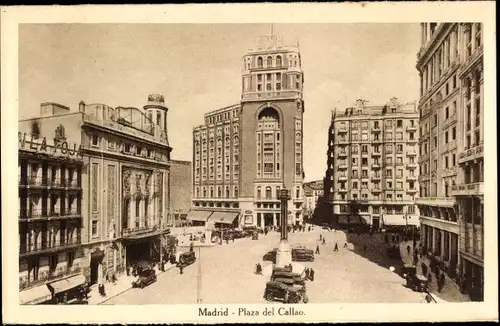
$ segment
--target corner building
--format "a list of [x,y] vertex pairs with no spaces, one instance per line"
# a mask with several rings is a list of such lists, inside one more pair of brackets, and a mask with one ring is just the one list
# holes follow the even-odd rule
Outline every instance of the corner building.
[[329,221],[341,227],[353,227],[357,225],[371,226],[376,229],[419,224],[419,213],[415,203],[418,193],[418,126],[418,112],[414,103],[400,104],[396,98],[392,98],[387,105],[373,106],[365,106],[365,101],[359,99],[354,107],[348,108],[341,114],[334,113],[329,131],[329,142],[324,194],[325,202],[333,208],[333,219]]
[[197,127],[193,130],[194,150],[194,197],[193,202],[195,219],[216,223],[228,223],[227,219],[222,220],[222,212],[230,211],[231,224],[242,226],[279,226],[280,216],[280,203],[277,197],[278,191],[283,188],[291,190],[292,198],[288,204],[288,224],[301,224],[303,220],[303,155],[303,144],[302,121],[304,106],[302,94],[303,82],[300,54],[298,46],[284,46],[280,38],[274,35],[260,37],[256,48],[247,52],[243,57],[242,92],[240,104],[208,113],[205,117],[205,125]]
[[419,206],[421,210],[422,234],[422,242],[429,256],[436,261],[441,270],[457,281],[473,300],[482,301],[483,277],[483,183],[484,178],[483,161],[483,68],[482,24],[478,23],[422,23],[422,45],[417,57],[417,66],[421,79],[420,118],[421,138],[420,145],[421,157],[420,161],[421,173]]
[[[70,111],[70,108],[54,103],[42,103],[40,118],[19,121],[19,130],[31,134],[40,134],[49,139],[54,135],[63,134],[68,143],[81,144],[80,152],[82,162],[78,177],[63,177],[64,165],[47,175],[54,175],[61,180],[77,180],[77,186],[81,188],[81,200],[75,199],[72,207],[81,218],[81,225],[76,237],[79,245],[78,254],[83,253],[78,263],[82,273],[91,285],[104,282],[111,279],[112,274],[124,273],[127,266],[141,260],[159,261],[162,252],[161,238],[166,231],[166,219],[169,213],[170,191],[170,154],[172,149],[168,143],[166,124],[167,108],[161,95],[150,95],[144,110],[131,107],[112,107],[102,104],[87,104],[80,102],[77,111]],[[64,201],[61,205],[57,199],[48,200],[49,205],[60,205],[61,210],[66,210]],[[47,173],[39,168],[37,176],[41,178]],[[39,208],[45,209],[43,196]],[[31,210],[28,218],[32,218],[35,210]]]

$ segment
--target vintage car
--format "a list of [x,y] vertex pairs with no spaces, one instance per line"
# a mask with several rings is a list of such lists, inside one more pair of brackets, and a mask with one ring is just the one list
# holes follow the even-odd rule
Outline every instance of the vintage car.
[[252,234],[252,240],[257,240],[259,239],[259,235],[258,232],[254,231]]
[[308,303],[308,298],[306,294],[305,287],[291,283],[292,284],[287,284],[282,282],[276,281],[267,281],[264,297],[267,301],[273,301],[277,299],[282,301],[285,303],[301,303],[299,302]]
[[408,274],[406,277],[406,286],[414,291],[419,292],[427,292],[428,288],[428,279],[422,275],[414,274]]
[[184,267],[188,266],[192,264],[196,261],[196,258],[195,253],[190,251],[191,252],[185,252],[181,254],[180,253],[179,259],[177,263],[177,266],[180,267],[180,266]]
[[143,288],[147,285],[152,284],[150,283],[156,282],[157,278],[156,273],[153,269],[142,269],[138,274],[138,275],[136,280],[132,282],[132,287],[138,287],[142,289]]
[[292,261],[309,262],[313,262],[314,260],[314,251],[310,249],[307,249],[302,247],[298,247],[296,248],[292,248]]
[[[291,272],[289,271],[278,271],[274,270],[272,275],[271,276],[271,280],[275,280],[280,281],[283,279],[289,279],[293,281],[293,283],[304,284],[305,284],[305,280],[306,280],[304,276],[300,274]],[[288,281],[284,281],[284,283],[290,282]]]
[[277,249],[274,249],[268,252],[263,256],[263,260],[266,261],[273,261],[271,262],[276,263],[276,259]]

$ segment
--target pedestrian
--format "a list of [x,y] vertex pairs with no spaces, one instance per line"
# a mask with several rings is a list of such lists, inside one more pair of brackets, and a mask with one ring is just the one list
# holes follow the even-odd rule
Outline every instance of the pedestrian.
[[319,238],[321,242],[322,240],[322,234],[320,234],[320,238]]
[[411,249],[410,245],[407,245],[407,252],[409,256],[410,254]]
[[347,248],[347,242],[345,242],[344,247],[345,248]]
[[427,276],[428,282],[430,285],[432,282],[432,275],[430,271]]
[[320,254],[319,246],[318,244],[316,250],[315,254]]
[[183,265],[181,264],[179,264],[179,267],[180,275],[184,274],[183,273]]
[[441,273],[438,283],[438,291],[441,292],[444,286],[445,282],[445,277],[444,273]]
[[235,237],[233,236],[231,236],[232,241],[234,244],[235,240]]
[[311,269],[307,268],[306,267],[305,272],[306,279],[310,279],[310,270]]
[[365,243],[364,247],[364,251],[366,254],[367,250],[367,247]]
[[314,279],[314,275],[315,275],[314,269],[311,268],[310,271],[310,279],[313,283]]
[[322,243],[324,246],[326,243],[326,242],[325,238],[323,238]]
[[335,242],[334,251],[338,251],[338,244],[336,243]]
[[189,251],[192,252],[194,251],[194,243],[192,242],[190,243],[190,247]]

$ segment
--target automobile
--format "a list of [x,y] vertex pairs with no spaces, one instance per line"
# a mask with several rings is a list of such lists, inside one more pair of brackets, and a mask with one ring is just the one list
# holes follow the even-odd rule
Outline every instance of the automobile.
[[157,278],[156,273],[153,269],[144,269],[139,272],[138,277],[135,281],[132,282],[132,287],[138,287],[142,289],[143,288],[147,285],[152,284],[150,283],[156,282]]
[[286,303],[301,303],[299,302],[308,303],[308,298],[305,291],[305,287],[299,285],[291,284],[286,284],[282,282],[276,281],[267,281],[265,290],[264,297],[267,301],[274,301],[277,299]]
[[181,254],[180,253],[179,260],[177,263],[178,268],[180,266],[184,267],[188,266],[192,264],[196,261],[196,258],[195,253],[190,251],[191,252],[185,252]]
[[406,282],[407,287],[411,289],[416,292],[427,292],[428,288],[428,280],[425,276],[416,274],[413,275],[409,274],[406,277],[407,284]]
[[252,240],[258,240],[259,238],[259,233],[258,232],[254,232],[252,235]]
[[263,256],[263,260],[266,261],[273,261],[271,262],[276,263],[276,259],[277,249],[274,249],[268,252]]
[[292,261],[311,262],[315,261],[314,260],[314,251],[310,249],[307,249],[303,247],[299,247],[297,248],[292,248]]

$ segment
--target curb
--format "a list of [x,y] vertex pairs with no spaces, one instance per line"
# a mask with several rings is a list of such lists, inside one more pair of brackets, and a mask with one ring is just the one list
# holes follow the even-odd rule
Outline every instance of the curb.
[[[95,304],[95,305],[99,305],[110,300],[115,297],[124,293],[132,289],[132,288],[131,284],[130,286],[119,292],[114,294],[114,295],[108,297],[100,302]],[[160,275],[171,269],[175,267],[175,265],[171,265],[171,266],[165,269],[165,271],[159,271],[157,275]]]

